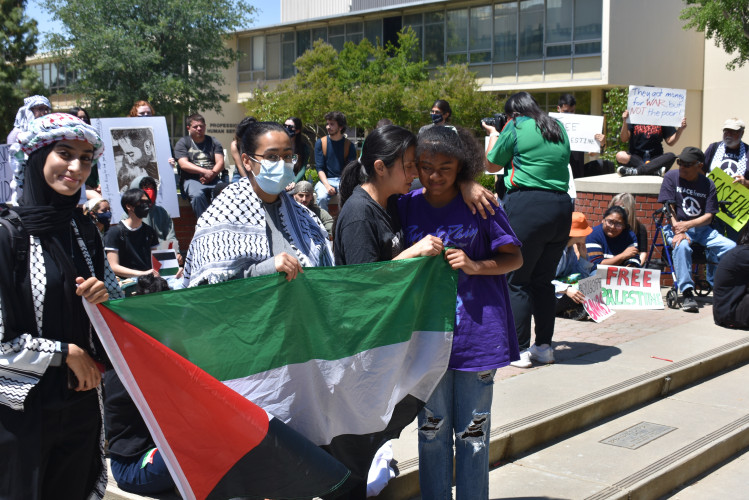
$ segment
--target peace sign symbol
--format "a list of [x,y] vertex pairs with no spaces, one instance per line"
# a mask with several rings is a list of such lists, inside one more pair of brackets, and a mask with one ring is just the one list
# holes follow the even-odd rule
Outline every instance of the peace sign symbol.
[[701,210],[699,209],[701,208],[699,202],[695,198],[691,197],[684,197],[682,207],[686,215],[691,217],[699,215]]
[[738,175],[738,163],[734,160],[725,158],[721,165],[721,169],[726,173],[731,176]]

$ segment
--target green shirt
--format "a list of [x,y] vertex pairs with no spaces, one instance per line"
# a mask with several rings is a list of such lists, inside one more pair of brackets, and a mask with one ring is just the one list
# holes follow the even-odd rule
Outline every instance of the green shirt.
[[569,140],[563,126],[558,122],[562,132],[563,141],[558,143],[550,142],[544,138],[534,120],[528,117],[522,116],[509,121],[498,138],[493,148],[487,156],[490,162],[505,167],[504,183],[507,189],[519,188],[542,189],[567,192],[569,188],[569,174],[568,165],[570,154]]

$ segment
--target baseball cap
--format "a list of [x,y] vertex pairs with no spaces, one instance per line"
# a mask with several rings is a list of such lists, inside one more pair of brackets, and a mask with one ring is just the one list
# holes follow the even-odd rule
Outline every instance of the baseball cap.
[[723,129],[727,129],[739,131],[745,128],[745,125],[743,121],[737,118],[728,118],[724,124]]
[[698,148],[689,146],[684,148],[678,157],[681,161],[688,163],[704,163],[705,159],[704,153]]

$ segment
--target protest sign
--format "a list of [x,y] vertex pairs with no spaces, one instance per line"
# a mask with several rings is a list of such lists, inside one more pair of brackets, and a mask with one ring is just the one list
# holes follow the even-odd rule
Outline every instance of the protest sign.
[[579,151],[595,153],[599,153],[601,148],[600,143],[593,138],[597,134],[602,134],[603,126],[603,117],[566,113],[552,113],[548,114],[558,120],[563,124],[567,133],[572,151]]
[[171,150],[165,117],[128,117],[126,118],[111,118],[93,119],[92,124],[97,130],[104,143],[105,149],[103,156],[98,160],[98,169],[102,196],[110,202],[114,221],[119,221],[124,213],[120,203],[120,195],[130,188],[131,182],[141,176],[147,175],[154,178],[158,185],[156,204],[164,207],[172,218],[179,217],[179,212],[174,169],[169,163]]
[[627,109],[629,113],[629,123],[633,124],[654,125],[680,127],[682,120],[685,116],[686,90],[682,89],[630,86],[629,91]]
[[612,309],[664,309],[660,286],[660,270],[651,269],[633,268],[599,265],[595,277],[601,280],[603,302]]
[[739,183],[733,183],[734,179],[729,175],[719,168],[712,169],[708,176],[715,184],[718,201],[727,201],[731,204],[726,208],[730,213],[729,215],[720,209],[716,216],[738,232],[744,227],[749,219],[749,189]]
[[13,176],[13,168],[10,161],[10,145],[6,144],[0,144],[0,203],[6,203],[10,201],[12,193],[10,186]]
[[598,277],[594,276],[579,281],[577,285],[579,289],[586,297],[583,305],[587,313],[595,322],[599,323],[615,314],[603,301],[602,292],[602,282]]

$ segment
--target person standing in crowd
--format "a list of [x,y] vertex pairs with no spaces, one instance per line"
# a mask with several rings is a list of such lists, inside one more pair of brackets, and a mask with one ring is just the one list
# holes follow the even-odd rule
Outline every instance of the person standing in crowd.
[[[512,366],[532,367],[531,358],[543,363],[554,363],[553,348],[551,344],[554,331],[556,297],[552,283],[558,263],[566,246],[571,225],[572,203],[568,194],[569,178],[568,162],[570,154],[569,140],[563,125],[543,112],[531,95],[525,91],[510,96],[505,105],[505,112],[510,119],[501,133],[492,126],[481,122],[490,137],[487,152],[487,168],[491,173],[505,167],[505,185],[507,189],[504,206],[510,224],[522,245],[523,266],[508,275],[511,302],[520,349],[526,349]],[[531,316],[535,321],[535,344],[530,345],[530,332]]]
[[325,115],[327,135],[317,140],[314,149],[316,168],[319,180],[315,187],[315,192],[318,204],[323,210],[328,210],[329,200],[338,193],[338,188],[343,169],[350,162],[357,158],[356,146],[344,136],[347,125],[346,116],[338,111],[332,111]]
[[[4,498],[37,500],[53,498],[82,499],[103,497],[107,481],[99,388],[101,373],[95,362],[105,359],[93,336],[93,330],[80,298],[95,304],[123,296],[106,261],[100,238],[92,222],[76,208],[86,178],[103,151],[102,142],[95,129],[73,116],[59,112],[31,121],[17,139],[28,159],[24,165],[26,183],[17,207],[12,208],[19,219],[15,223],[11,213],[5,211],[0,232],[0,264],[4,278],[0,282],[0,443],[0,489]],[[16,257],[19,252],[27,252],[28,258],[21,263]]]
[[[447,371],[418,415],[419,471],[422,498],[452,499],[453,445],[455,449],[455,470],[457,499],[489,500],[489,440],[494,377],[496,369],[520,358],[505,274],[520,267],[522,259],[518,241],[502,209],[498,208],[493,216],[485,220],[470,211],[462,199],[458,182],[473,180],[482,173],[484,165],[483,151],[470,131],[450,126],[429,128],[419,135],[416,156],[419,176],[424,189],[411,192],[400,198],[398,204],[407,246],[416,244],[428,235],[438,238],[446,248],[444,258],[452,268],[458,270],[456,315],[451,354]],[[460,231],[449,230],[460,226]]]
[[87,124],[91,124],[90,118],[88,112],[83,108],[79,106],[76,106],[71,108],[68,112],[70,114],[76,116]]
[[135,102],[128,115],[128,117],[146,117],[155,115],[155,111],[151,104],[147,101],[143,100],[140,100]]
[[333,231],[334,219],[328,212],[322,209],[315,203],[314,198],[313,186],[311,182],[303,180],[296,183],[293,193],[294,199],[299,203],[306,207],[321,220],[322,223],[328,233],[331,240],[333,236]]
[[649,175],[664,175],[677,159],[673,153],[664,153],[662,142],[665,141],[668,146],[674,146],[687,126],[686,118],[682,119],[681,125],[678,129],[669,126],[634,124],[628,124],[629,110],[622,113],[622,126],[620,132],[620,142],[629,142],[629,152],[619,151],[616,155],[616,160],[620,165],[617,169],[617,175],[622,176]]
[[438,99],[433,104],[430,112],[430,116],[432,123],[422,126],[418,132],[419,136],[424,131],[434,126],[447,125],[452,115],[452,111],[448,102],[442,99]]
[[6,144],[16,144],[19,133],[26,130],[28,126],[35,119],[51,113],[51,105],[49,99],[44,96],[38,95],[24,98],[24,105],[18,109],[15,119],[13,128],[7,137]]
[[189,286],[226,281],[232,279],[271,274],[277,272],[285,273],[288,280],[294,279],[306,267],[333,266],[327,232],[311,213],[285,192],[285,188],[293,179],[293,164],[296,160],[288,134],[282,125],[274,122],[256,122],[248,125],[241,139],[241,160],[249,176],[226,187],[197,221],[195,234],[189,248],[184,269],[184,285]]
[[224,157],[222,145],[214,138],[206,134],[206,122],[201,114],[193,114],[187,118],[188,135],[179,140],[175,147],[175,157],[181,170],[180,176],[183,191],[189,199],[195,215],[198,219],[207,208],[210,202],[211,193],[219,180],[219,176],[224,169]]
[[297,117],[290,117],[283,124],[292,140],[293,153],[297,155],[297,161],[294,166],[295,179],[294,182],[298,182],[304,178],[307,170],[307,165],[310,155],[310,148],[303,134],[303,124],[301,119]]
[[89,217],[93,220],[97,228],[102,235],[103,236],[108,230],[110,226],[112,216],[110,203],[104,199],[100,198],[96,200],[90,200],[86,203],[90,206],[88,213]]

